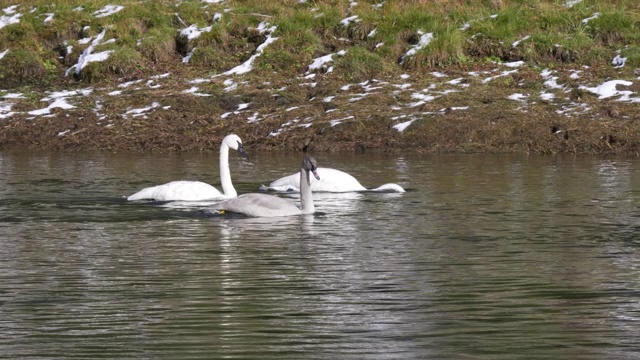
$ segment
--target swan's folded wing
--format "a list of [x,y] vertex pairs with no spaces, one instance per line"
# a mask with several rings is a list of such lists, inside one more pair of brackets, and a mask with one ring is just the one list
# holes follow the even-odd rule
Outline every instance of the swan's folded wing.
[[275,196],[267,194],[252,193],[241,195],[239,197],[227,200],[214,205],[211,209],[218,210],[223,210],[231,212],[244,214],[250,216],[261,217],[284,216],[300,214],[301,210],[291,201]]

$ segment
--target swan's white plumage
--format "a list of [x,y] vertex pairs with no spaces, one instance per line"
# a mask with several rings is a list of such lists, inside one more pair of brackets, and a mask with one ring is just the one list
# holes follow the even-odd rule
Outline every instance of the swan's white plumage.
[[310,185],[310,172],[314,173],[314,178],[318,179],[317,169],[315,161],[311,156],[306,156],[303,161],[298,178],[299,184],[302,184],[300,195],[302,209],[298,208],[293,202],[273,195],[256,193],[245,194],[238,197],[224,201],[214,205],[211,209],[221,211],[222,210],[254,217],[269,217],[286,216],[306,214],[311,214],[315,212]]
[[220,176],[223,192],[206,183],[198,181],[187,181],[183,180],[170,182],[165,184],[145,188],[127,197],[128,201],[151,199],[158,201],[192,201],[213,200],[237,197],[237,193],[232,183],[229,169],[228,156],[230,148],[238,151],[242,156],[247,157],[242,146],[242,141],[236,134],[230,134],[223,139],[220,150]]
[[174,201],[178,200],[189,201],[197,201],[223,198],[224,194],[212,186],[206,183],[197,181],[188,181],[181,180],[174,181],[161,185],[145,188],[128,197],[127,200],[132,201],[147,199],[153,199],[159,201]]
[[[317,170],[320,180],[311,178],[311,190],[315,192],[345,192],[368,191],[383,191],[406,192],[400,185],[392,183],[385,184],[374,189],[368,189],[361,185],[357,179],[351,175],[345,172],[336,169],[319,167]],[[274,181],[265,189],[279,191],[299,191],[300,185],[299,176],[293,174]]]

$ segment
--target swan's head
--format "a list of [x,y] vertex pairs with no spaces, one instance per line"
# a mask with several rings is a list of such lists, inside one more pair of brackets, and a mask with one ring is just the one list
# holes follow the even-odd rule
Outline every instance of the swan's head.
[[239,136],[238,136],[234,134],[231,134],[226,136],[223,140],[223,144],[234,150],[237,150],[239,154],[245,158],[246,159],[248,159],[248,156],[245,151],[242,145],[242,141]]
[[308,155],[306,155],[302,163],[302,169],[303,169],[308,172],[312,172],[314,176],[317,180],[321,180],[317,172],[317,165],[316,161],[312,156]]

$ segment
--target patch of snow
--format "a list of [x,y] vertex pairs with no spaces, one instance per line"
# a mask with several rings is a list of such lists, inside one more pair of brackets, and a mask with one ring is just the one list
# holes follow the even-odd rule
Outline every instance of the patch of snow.
[[45,15],[47,16],[43,22],[44,22],[45,25],[47,23],[53,21],[54,15],[56,14],[52,13],[46,13]]
[[613,64],[614,68],[620,68],[624,66],[626,62],[627,58],[625,57],[621,57],[620,55],[616,55],[612,61],[612,66]]
[[189,89],[182,91],[184,93],[192,94],[196,96],[207,97],[212,95],[198,92],[199,88],[194,86]]
[[570,8],[577,4],[582,2],[584,0],[566,0],[563,5],[566,7]]
[[94,47],[101,44],[107,29],[103,29],[103,31],[95,38],[90,46],[86,48],[80,56],[76,65],[74,65],[65,72],[65,76],[67,76],[71,70],[75,68],[75,73],[80,74],[81,70],[88,64],[92,62],[100,62],[106,60],[113,51],[109,50],[103,51],[99,53],[93,54]]
[[8,53],[9,49],[6,49],[6,50],[0,53],[0,59],[1,59]]
[[400,63],[403,64],[407,57],[409,57],[413,56],[420,50],[426,47],[433,39],[433,33],[425,33],[422,31],[418,31],[418,34],[421,35],[419,42],[410,49],[402,56],[401,61]]
[[340,119],[335,119],[330,121],[330,126],[333,127],[340,124],[344,121],[354,119],[356,118],[353,116],[348,116],[348,117]]
[[599,17],[600,15],[600,13],[599,12],[595,12],[591,17],[583,19],[582,22],[584,24],[588,23],[590,21]]
[[507,99],[518,101],[525,101],[528,96],[520,93],[515,93],[513,94],[508,96]]
[[239,111],[247,109],[249,107],[250,103],[242,103],[238,105],[237,111]]
[[554,76],[552,76],[553,72],[547,69],[546,69],[541,72],[541,77],[545,80],[544,85],[549,88],[554,89],[563,89],[563,86],[558,84],[556,80],[560,77]]
[[465,79],[463,78],[457,78],[446,82],[447,84],[454,85],[458,85]]
[[215,13],[212,18],[213,22],[219,22],[222,18],[222,14],[220,13]]
[[140,83],[144,81],[145,80],[139,79],[141,80],[135,80],[123,83],[118,85],[119,88],[126,88],[132,85]]
[[56,98],[50,105],[45,108],[37,110],[29,111],[28,114],[33,115],[41,115],[50,114],[51,110],[52,109],[56,108],[69,109],[75,108],[76,107],[68,103],[66,98],[64,97],[60,97],[62,98]]
[[257,57],[261,55],[266,47],[278,39],[277,37],[272,37],[271,34],[276,30],[275,26],[269,28],[267,22],[262,22],[258,27],[258,31],[263,31],[268,33],[267,37],[264,43],[258,46],[255,53],[244,63],[235,67],[228,71],[223,73],[222,75],[244,74],[251,71],[253,68],[253,64]]
[[224,1],[222,0],[202,0],[203,3],[212,4],[216,4],[221,3]]
[[199,28],[195,25],[192,25],[182,30],[180,30],[180,35],[183,36],[187,37],[188,40],[192,40],[199,37],[202,33],[206,32],[210,32],[212,28],[212,26]]
[[117,96],[122,94],[124,92],[120,90],[114,90],[116,91],[112,91],[108,93],[108,95],[113,96]]
[[147,115],[145,113],[151,110],[160,106],[161,105],[157,102],[153,102],[149,107],[133,109],[127,110],[123,116],[125,118],[126,118],[130,115],[132,115],[132,117],[136,117],[145,116]]
[[516,61],[512,62],[507,62],[502,64],[502,65],[513,68],[520,67],[524,65],[524,61]]
[[10,102],[6,101],[0,101],[0,119],[3,119],[8,118],[14,115],[16,113],[11,111],[14,104]]
[[400,77],[402,79],[407,79],[411,77],[411,75],[409,74],[401,74]]
[[555,97],[556,96],[552,93],[542,92],[540,94],[540,98],[541,100],[550,101],[554,99]]
[[344,26],[344,27],[348,27],[351,22],[352,22],[356,23],[362,21],[360,20],[358,15],[354,15],[346,18],[340,21],[340,24]]
[[247,120],[248,123],[253,123],[257,122],[261,120],[258,112],[254,112],[254,114],[248,117]]
[[434,71],[435,72],[431,72],[431,76],[432,75],[437,78],[447,77],[447,75],[443,73]]
[[372,29],[374,30],[371,30],[367,36],[367,37],[371,37],[370,38],[375,36],[377,33],[377,29]]
[[19,5],[13,5],[3,9],[3,12],[7,15],[11,15],[16,13],[18,6]]
[[114,14],[124,9],[124,6],[118,5],[106,5],[105,7],[100,10],[94,12],[93,15],[97,18],[99,18],[109,16]]
[[1,97],[5,99],[26,99],[26,97],[21,93],[8,93],[2,96]]
[[332,67],[326,66],[333,61],[333,55],[345,56],[346,51],[342,50],[338,52],[326,55],[320,57],[313,60],[312,64],[309,65],[307,73],[317,70],[323,70],[328,73],[332,71]]
[[631,91],[620,91],[616,89],[617,85],[630,86],[633,84],[631,81],[619,80],[610,80],[600,85],[595,87],[591,87],[581,86],[578,88],[586,90],[597,95],[599,95],[599,99],[607,98],[619,95],[627,96],[631,94]]
[[424,104],[437,98],[437,96],[426,94],[419,92],[411,95],[412,96],[410,97],[419,101],[411,103],[407,106],[411,108],[423,105]]
[[531,37],[529,36],[525,36],[525,37],[521,39],[516,41],[512,44],[512,48],[514,48],[518,45],[523,41],[527,40]]
[[572,79],[576,79],[580,78],[580,73],[583,71],[579,70],[571,70],[570,78]]
[[398,132],[402,132],[415,121],[418,119],[414,119],[394,125],[393,128],[395,128]]
[[[12,16],[10,16],[0,15],[0,29],[1,29],[6,26],[13,24],[19,23],[22,14],[19,13]],[[14,12],[7,12],[7,9],[17,7],[17,5],[15,5],[8,8],[5,8],[4,11],[9,15],[13,13]]]
[[187,55],[182,58],[182,62],[184,63],[188,63],[190,60],[193,54],[196,49],[196,47],[194,47]]
[[470,29],[470,24],[471,23],[468,22],[464,23],[460,29],[458,30],[463,31],[464,31],[468,29],[469,27]]
[[505,71],[500,74],[486,78],[482,80],[482,83],[487,83],[497,78],[507,76],[518,71],[516,68],[515,70],[513,70]]

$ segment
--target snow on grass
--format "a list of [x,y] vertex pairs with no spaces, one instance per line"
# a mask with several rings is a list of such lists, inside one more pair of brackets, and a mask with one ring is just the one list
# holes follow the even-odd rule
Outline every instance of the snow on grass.
[[8,53],[9,49],[4,50],[6,51],[0,52],[0,59],[1,59]]
[[275,26],[269,28],[269,23],[265,22],[261,22],[257,28],[260,33],[268,33],[265,42],[258,46],[255,53],[244,63],[235,67],[228,71],[221,74],[222,75],[238,75],[247,73],[253,70],[253,64],[257,57],[261,56],[264,50],[268,45],[272,43],[278,39],[277,37],[272,37],[271,34],[276,30]]
[[584,0],[566,0],[563,5],[566,7],[570,8],[582,2]]
[[582,22],[583,24],[587,24],[590,21],[599,17],[600,15],[600,13],[599,12],[595,12],[591,17],[583,19]]
[[529,39],[531,37],[529,36],[528,35],[523,38],[518,40],[513,43],[512,44],[512,48],[514,48],[520,44],[520,43]]
[[543,84],[547,87],[553,89],[560,89],[560,90],[564,88],[563,86],[558,84],[556,80],[560,77],[555,76],[551,76],[554,72],[550,70],[546,69],[541,72],[541,77],[545,80]]
[[182,58],[182,62],[184,63],[188,63],[193,55],[193,54],[196,49],[196,47],[194,47],[187,55]]
[[619,80],[610,80],[600,85],[593,87],[581,86],[578,88],[586,90],[599,96],[599,99],[603,99],[611,97],[621,95],[627,97],[633,93],[630,91],[625,91],[617,90],[617,85],[630,86],[633,84],[631,81]]
[[197,92],[199,91],[199,88],[195,86],[194,86],[189,89],[184,90],[183,93],[191,94],[196,96],[207,97],[212,96],[209,94]]
[[526,95],[519,93],[514,93],[514,94],[507,96],[507,99],[523,102],[525,102],[528,97],[528,95]]
[[621,57],[620,55],[616,55],[613,59],[612,62],[612,66],[613,64],[614,68],[619,68],[624,67],[625,64],[627,59],[626,57]]
[[502,65],[513,68],[515,68],[523,66],[525,64],[524,61],[513,61],[515,62],[510,62],[502,63]]
[[126,119],[130,116],[135,118],[136,117],[142,117],[146,118],[146,113],[154,109],[159,107],[161,105],[157,102],[153,102],[150,106],[142,108],[131,109],[126,111],[122,116]]
[[327,65],[333,61],[333,56],[335,55],[344,56],[346,53],[346,51],[342,50],[334,53],[322,56],[313,60],[313,62],[309,65],[307,73],[308,74],[313,71],[319,70],[323,70],[324,72],[329,73],[333,71],[333,67]]
[[[8,15],[1,15],[0,16],[0,29],[1,29],[6,26],[13,24],[19,23],[20,19],[22,16],[22,14],[16,12],[18,5],[14,5],[3,9],[4,13]],[[13,15],[11,16],[7,16],[9,15]]]
[[187,37],[188,40],[192,40],[198,38],[201,34],[206,32],[210,32],[212,28],[212,26],[205,27],[199,28],[195,25],[192,25],[182,30],[180,30],[180,35],[183,36]]
[[401,61],[400,63],[403,64],[406,59],[413,56],[420,50],[426,47],[433,39],[433,33],[425,33],[419,29],[418,34],[421,35],[419,42],[411,48],[402,56]]
[[52,13],[47,13],[44,15],[48,16],[44,19],[43,23],[46,24],[49,22],[53,21],[54,15],[56,14]]
[[124,6],[118,5],[106,5],[105,7],[100,10],[93,12],[93,15],[97,18],[99,18],[109,16],[114,14],[124,9]]
[[[106,60],[113,51],[112,50],[108,50],[93,54],[94,47],[104,43],[102,42],[106,32],[106,29],[103,30],[92,42],[90,46],[85,49],[78,59],[78,63],[69,68],[65,73],[65,76],[69,76],[68,75],[72,69],[75,69],[75,74],[79,75],[83,68],[88,64],[92,62],[100,62]],[[111,39],[105,42],[105,44],[110,42],[115,41],[115,39]]]
[[421,92],[416,92],[411,95],[411,98],[414,99],[419,100],[406,105],[410,108],[412,108],[420,106],[437,98],[437,96],[432,95],[423,93]]
[[482,83],[487,83],[495,79],[502,77],[507,76],[518,71],[517,69],[514,70],[504,71],[501,73],[497,75],[486,78],[482,80]]
[[404,122],[395,125],[392,127],[398,131],[398,132],[402,132],[408,127],[415,121],[419,119],[414,119]]
[[550,101],[554,99],[555,97],[556,96],[552,93],[542,92],[540,94],[540,98],[541,100]]
[[52,109],[56,108],[67,109],[71,109],[76,107],[68,103],[66,97],[61,97],[63,98],[57,98],[50,104],[46,107],[41,109],[30,111],[29,110],[28,114],[37,116],[50,114]]
[[16,112],[12,112],[12,108],[14,104],[14,103],[6,101],[0,101],[0,119],[5,119],[10,117],[14,115],[15,113]]
[[346,18],[340,21],[340,24],[344,26],[344,27],[348,27],[351,22],[356,23],[362,21],[360,20],[358,15],[354,15]]
[[353,116],[349,116],[344,118],[338,119],[330,120],[330,126],[333,127],[340,124],[345,121],[350,120],[352,120],[356,118]]
[[94,90],[90,88],[84,88],[86,89],[72,90],[67,90],[49,93],[49,95],[40,100],[43,101],[52,101],[47,107],[35,110],[29,111],[28,114],[37,116],[42,115],[46,115],[50,114],[52,109],[56,108],[67,109],[71,109],[76,107],[70,103],[66,100],[70,97],[77,96],[86,96],[90,95]]

